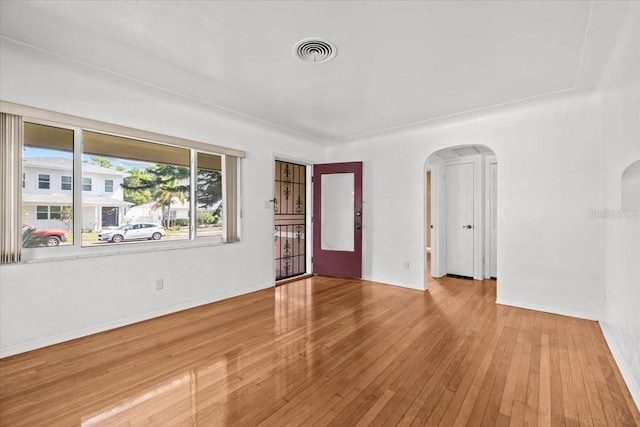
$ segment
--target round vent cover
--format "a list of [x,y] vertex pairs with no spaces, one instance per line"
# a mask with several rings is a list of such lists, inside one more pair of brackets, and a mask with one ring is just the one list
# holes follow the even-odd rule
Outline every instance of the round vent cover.
[[337,50],[334,44],[326,40],[315,38],[307,38],[296,43],[293,50],[295,55],[305,62],[316,63],[325,63],[330,61],[337,55]]

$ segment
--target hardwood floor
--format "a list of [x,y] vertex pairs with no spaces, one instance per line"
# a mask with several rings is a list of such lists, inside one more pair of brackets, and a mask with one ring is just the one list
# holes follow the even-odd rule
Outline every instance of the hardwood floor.
[[0,424],[4,426],[111,425],[213,426],[220,425],[399,425],[485,426],[561,425],[640,426],[640,416],[622,380],[596,322],[495,305],[495,282],[446,278],[432,282],[428,293],[369,282],[315,277],[24,354],[0,360]]

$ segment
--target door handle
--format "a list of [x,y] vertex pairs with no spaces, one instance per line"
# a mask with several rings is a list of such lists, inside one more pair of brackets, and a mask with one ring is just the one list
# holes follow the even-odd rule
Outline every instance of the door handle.
[[462,228],[470,229],[474,227],[473,226],[469,224],[465,226],[463,224]]

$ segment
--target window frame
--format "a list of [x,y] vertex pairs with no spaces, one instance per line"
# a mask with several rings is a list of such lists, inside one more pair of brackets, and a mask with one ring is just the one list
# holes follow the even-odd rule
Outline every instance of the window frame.
[[[105,179],[104,182],[104,192],[107,193],[114,193],[114,180],[112,179]],[[109,183],[110,185],[108,186],[107,184]]]
[[[190,204],[190,230],[189,239],[129,245],[104,246],[100,245],[82,246],[82,238],[74,238],[71,245],[58,246],[56,250],[47,250],[43,248],[22,248],[22,262],[54,261],[58,259],[99,256],[103,254],[120,254],[161,251],[186,248],[216,246],[240,241],[241,231],[242,193],[241,195],[242,161],[246,154],[241,150],[175,137],[131,128],[16,104],[0,100],[0,112],[21,116],[24,123],[32,123],[55,127],[74,131],[73,168],[73,215],[76,219],[73,223],[73,236],[81,236],[82,228],[82,179],[83,163],[82,136],[84,131],[97,132],[153,143],[172,146],[189,150],[191,155],[190,168],[194,174],[196,167],[195,158],[198,151],[208,154],[220,156],[223,178],[225,174],[225,161],[231,161],[235,164],[233,177],[227,178],[234,183],[232,194],[233,208],[229,207],[231,217],[235,223],[233,227],[233,234],[228,234],[227,229],[223,230],[223,235],[212,237],[200,236],[196,239],[195,227],[197,226],[196,210],[195,185],[191,185]],[[223,179],[223,200],[226,200],[224,184]],[[226,236],[234,236],[232,240],[227,240]]]

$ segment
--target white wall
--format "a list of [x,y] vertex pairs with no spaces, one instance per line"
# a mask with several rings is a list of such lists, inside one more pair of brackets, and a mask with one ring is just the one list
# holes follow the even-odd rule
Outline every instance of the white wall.
[[[325,160],[325,150],[307,138],[236,117],[209,106],[61,58],[57,57],[2,39],[2,60],[0,64],[0,90],[3,100],[174,136],[246,150],[248,154],[242,165],[242,188],[243,198],[242,241],[237,244],[48,262],[0,266],[0,355],[5,356],[185,308],[268,287],[273,286],[273,236],[272,209],[265,209],[264,202],[273,197],[273,153],[288,153],[293,157],[313,162]],[[155,291],[156,278],[164,278],[164,291]]]
[[[610,215],[597,221],[602,223],[605,229],[604,255],[603,259],[606,296],[601,324],[609,345],[638,406],[640,406],[640,275],[638,269],[640,265],[640,206],[636,206],[638,215],[614,218]],[[603,96],[602,108],[603,128],[603,181],[604,199],[597,209],[615,212],[621,209],[621,180],[624,170],[634,162],[640,160],[640,3],[636,3],[635,8],[628,14],[626,26],[622,31],[622,36],[617,45],[602,88]]]
[[[568,97],[559,96],[471,115],[444,123],[410,127],[404,131],[361,138],[331,149],[329,155],[332,161],[364,160],[364,275],[367,279],[422,289],[424,278],[424,162],[434,152],[445,147],[471,144],[485,145],[496,153],[500,171],[498,178],[498,302],[594,319],[599,318],[603,293],[601,261],[602,226],[589,218],[590,209],[600,204],[600,182],[599,97],[592,95]],[[403,262],[409,260],[411,269],[403,269]]]

